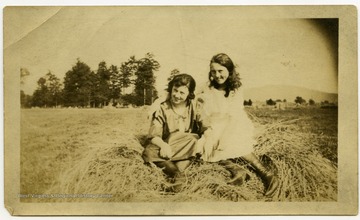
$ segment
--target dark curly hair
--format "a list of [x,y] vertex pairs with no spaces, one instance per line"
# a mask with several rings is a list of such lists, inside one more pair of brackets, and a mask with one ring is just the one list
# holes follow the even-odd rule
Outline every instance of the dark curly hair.
[[[229,76],[225,82],[225,97],[229,96],[230,91],[234,91],[240,87],[242,86],[241,80],[239,76],[239,73],[236,71],[235,66],[233,62],[228,55],[223,53],[219,53],[219,54],[213,56],[210,62],[210,64],[215,63],[225,66],[229,73]],[[211,72],[210,70],[209,75],[210,84],[209,87],[219,88],[220,86],[216,81],[212,79]]]
[[194,93],[196,85],[196,83],[192,76],[184,73],[183,74],[179,74],[174,76],[174,77],[168,84],[167,90],[169,94],[169,98],[171,97],[171,93],[174,86],[177,87],[183,86],[187,86],[189,91],[189,94],[187,98],[187,104],[189,104],[191,100],[195,98],[195,94]]

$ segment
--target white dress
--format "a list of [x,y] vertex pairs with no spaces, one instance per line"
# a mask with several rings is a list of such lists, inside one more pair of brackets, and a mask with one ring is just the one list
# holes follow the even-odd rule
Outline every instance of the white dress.
[[229,97],[224,96],[225,92],[212,88],[207,88],[202,94],[198,95],[197,102],[197,112],[199,120],[205,129],[211,129],[211,139],[217,144],[210,150],[213,152],[203,152],[203,160],[211,162],[216,162],[222,160],[233,158],[237,158],[253,152],[253,147],[255,143],[254,134],[254,126],[244,109],[242,93],[240,89],[230,92]]

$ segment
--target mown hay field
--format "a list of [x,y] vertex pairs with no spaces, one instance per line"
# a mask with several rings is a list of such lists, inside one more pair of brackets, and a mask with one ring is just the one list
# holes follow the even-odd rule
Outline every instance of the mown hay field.
[[[277,194],[272,198],[264,198],[263,193],[264,187],[258,176],[249,169],[250,180],[241,186],[227,185],[231,173],[215,163],[205,163],[195,159],[185,173],[186,183],[180,192],[174,193],[164,190],[168,183],[162,171],[157,167],[144,164],[141,155],[149,124],[146,108],[129,108],[126,109],[21,109],[21,165],[20,192],[22,202],[124,202],[205,201],[333,201],[337,201],[337,109],[306,108],[290,109],[275,111],[267,109],[246,108],[249,116],[255,124],[257,144],[253,150],[262,158],[271,158],[270,166],[276,167],[281,184]],[[240,160],[238,165],[248,169],[247,164]]]

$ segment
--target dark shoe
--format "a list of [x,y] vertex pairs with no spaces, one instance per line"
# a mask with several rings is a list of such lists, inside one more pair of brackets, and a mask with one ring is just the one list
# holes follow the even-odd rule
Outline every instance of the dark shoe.
[[219,162],[219,164],[225,167],[230,172],[232,176],[230,181],[226,182],[229,184],[233,185],[237,185],[239,186],[243,184],[244,182],[249,180],[250,178],[249,174],[242,168],[240,167],[236,164],[229,160],[223,160]]
[[273,197],[275,194],[280,184],[279,180],[278,179],[275,175],[271,174],[267,174],[267,176],[263,179],[267,179],[265,181],[265,186],[266,188],[265,193],[264,195],[268,197]]
[[168,177],[173,178],[180,172],[178,168],[175,164],[174,162],[170,161],[162,161],[160,162],[153,162],[157,165],[156,166],[160,167],[163,171]]
[[238,172],[237,170],[236,172],[237,172],[235,176],[233,174],[233,176],[230,181],[227,182],[227,183],[232,185],[236,185],[240,186],[241,185],[245,182],[249,180],[250,180],[250,175],[243,169],[239,168]]
[[174,178],[174,182],[168,185],[168,191],[170,191],[176,193],[177,193],[183,190],[185,185],[186,185],[187,180],[186,176],[182,173],[178,173]]
[[246,162],[247,160],[254,170],[261,178],[264,183],[265,188],[265,192],[264,195],[268,197],[273,197],[277,191],[280,185],[280,183],[275,173],[271,170],[264,166],[262,162],[253,154],[249,155],[251,156],[242,157],[246,160]]

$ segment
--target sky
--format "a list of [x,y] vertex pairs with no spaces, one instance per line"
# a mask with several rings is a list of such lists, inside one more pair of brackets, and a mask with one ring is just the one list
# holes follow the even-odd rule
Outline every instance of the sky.
[[160,7],[156,8],[112,7],[89,8],[45,7],[23,7],[6,9],[4,16],[4,56],[16,61],[9,72],[17,71],[21,68],[27,68],[30,73],[21,89],[31,95],[38,79],[50,71],[62,80],[65,74],[76,62],[77,57],[96,71],[98,64],[102,61],[119,66],[134,54],[136,58],[142,58],[148,52],[152,52],[162,67],[156,73],[158,90],[162,90],[171,71],[176,68],[185,73],[193,75],[200,89],[206,84],[210,58],[214,55],[221,52],[228,54],[237,66],[245,87],[253,88],[268,85],[293,85],[326,92],[337,93],[337,51],[333,39],[338,30],[332,30],[314,20],[308,19],[289,18],[289,12],[282,10],[273,10],[276,16],[263,10],[226,7],[200,7],[194,8]]

